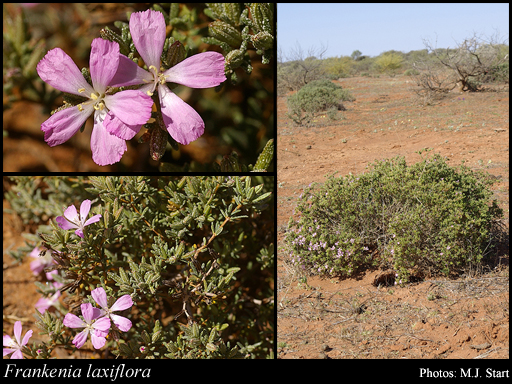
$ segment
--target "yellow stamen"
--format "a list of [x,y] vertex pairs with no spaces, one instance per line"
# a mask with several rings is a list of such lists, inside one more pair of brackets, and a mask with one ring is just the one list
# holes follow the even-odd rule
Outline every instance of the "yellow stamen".
[[78,89],[78,92],[81,93],[85,92],[85,88],[82,88]]
[[78,104],[78,107],[79,111],[83,111],[83,107],[82,104]]
[[95,93],[91,93],[91,99],[96,100],[98,99],[98,97]]
[[148,96],[152,96],[153,94],[154,93],[148,90],[146,93]]
[[105,105],[101,102],[97,104],[92,107],[96,110],[100,110],[100,111],[104,109],[105,107]]

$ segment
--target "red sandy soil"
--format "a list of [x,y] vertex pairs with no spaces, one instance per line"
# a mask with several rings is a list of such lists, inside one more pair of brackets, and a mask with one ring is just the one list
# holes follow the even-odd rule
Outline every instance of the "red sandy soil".
[[456,280],[433,277],[406,287],[374,285],[375,278],[384,271],[367,271],[359,276],[348,279],[312,277],[300,281],[286,262],[285,235],[288,221],[304,188],[312,182],[323,182],[326,174],[338,171],[338,175],[364,173],[366,165],[380,159],[404,156],[409,165],[421,160],[416,151],[428,147],[448,158],[448,163],[455,166],[463,160],[473,169],[484,169],[497,178],[492,190],[505,213],[504,224],[509,225],[509,92],[450,93],[439,105],[423,107],[416,103],[411,78],[382,76],[378,78],[362,77],[341,79],[335,82],[355,95],[356,102],[343,102],[346,108],[340,121],[329,123],[327,117],[318,116],[319,127],[296,127],[287,116],[286,97],[278,98],[278,317],[278,359],[330,358],[474,358],[509,359],[509,285],[508,246],[496,258],[495,266],[480,273],[470,271]]

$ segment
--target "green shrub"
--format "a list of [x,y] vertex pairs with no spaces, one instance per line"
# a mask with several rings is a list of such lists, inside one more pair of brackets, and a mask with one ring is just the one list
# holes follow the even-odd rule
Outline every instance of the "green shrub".
[[340,57],[338,58],[329,58],[324,60],[323,67],[325,73],[332,76],[333,79],[344,78],[348,76],[351,70],[353,64],[353,60],[349,57]]
[[481,76],[481,81],[485,83],[509,83],[509,62],[505,62],[498,65],[492,67],[489,72]]
[[405,76],[412,76],[419,75],[420,72],[418,70],[414,69],[407,69],[404,73]]
[[297,125],[303,125],[311,120],[315,113],[331,110],[334,108],[339,110],[343,109],[342,101],[351,101],[356,100],[349,91],[345,90],[340,86],[335,84],[329,80],[324,79],[310,82],[303,87],[296,93],[288,98],[288,115]]
[[286,240],[290,253],[290,261],[300,272],[317,274],[349,276],[365,268],[379,266],[394,269],[403,284],[412,276],[460,273],[465,267],[478,264],[490,251],[498,228],[497,219],[502,216],[502,211],[493,199],[489,187],[493,182],[482,172],[475,172],[463,165],[457,168],[451,167],[437,154],[408,167],[404,158],[399,157],[374,163],[369,172],[356,176],[338,177],[329,174],[325,184],[310,185],[300,197],[296,210],[299,215],[298,220],[290,219]]
[[403,60],[402,56],[396,53],[387,53],[380,56],[375,60],[375,66],[378,71],[382,73],[385,72],[392,72],[401,67]]

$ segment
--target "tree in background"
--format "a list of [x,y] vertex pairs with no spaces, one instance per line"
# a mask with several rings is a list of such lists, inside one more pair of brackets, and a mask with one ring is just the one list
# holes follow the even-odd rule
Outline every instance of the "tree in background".
[[282,91],[295,91],[312,81],[320,78],[322,74],[321,72],[322,60],[327,48],[323,44],[319,47],[311,47],[305,52],[297,41],[295,47],[291,48],[289,54],[283,53],[281,47],[279,50],[279,60],[282,64],[278,69],[278,87]]
[[352,52],[351,57],[354,61],[356,61],[360,58],[362,54],[363,53],[358,50],[356,50]]
[[398,69],[402,67],[403,58],[400,53],[392,52],[387,52],[378,57],[375,61],[375,66],[378,71],[382,73],[392,73]]
[[466,39],[454,49],[440,49],[434,48],[428,40],[424,40],[424,44],[428,51],[432,53],[443,66],[450,69],[455,78],[453,82],[453,88],[460,92],[471,91],[477,91],[479,84],[478,79],[505,66],[508,74],[508,61],[509,59],[508,48],[505,44],[506,40],[500,41],[499,33],[497,32],[487,41],[474,33],[472,37]]

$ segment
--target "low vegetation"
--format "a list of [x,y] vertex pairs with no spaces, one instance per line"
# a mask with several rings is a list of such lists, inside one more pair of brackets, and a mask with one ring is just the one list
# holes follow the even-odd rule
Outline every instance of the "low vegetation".
[[339,85],[335,84],[329,80],[316,80],[306,85],[288,99],[288,116],[298,125],[309,125],[317,114],[321,112],[327,112],[327,115],[330,120],[337,120],[337,111],[346,110],[342,101],[354,101],[355,99],[349,91],[344,89]]
[[394,270],[397,282],[405,284],[413,277],[418,278],[427,275],[439,275],[452,276],[459,274],[467,268],[478,266],[491,254],[502,234],[499,219],[504,213],[493,198],[490,188],[494,181],[486,173],[474,171],[462,164],[458,167],[450,167],[439,154],[423,158],[419,163],[408,166],[403,157],[379,161],[371,165],[366,173],[337,178],[335,174],[328,176],[325,184],[311,184],[300,197],[296,208],[297,220],[290,218],[286,241],[290,262],[296,270],[304,275],[313,274],[332,276],[350,276],[369,267],[379,267]]
[[[284,95],[290,92],[295,92],[320,80],[331,81],[353,76],[361,76],[376,77],[385,75],[392,76],[411,76],[413,80],[411,89],[416,96],[412,101],[424,105],[435,105],[451,91],[458,92],[474,92],[495,89],[487,85],[504,84],[508,87],[509,79],[509,46],[500,40],[497,35],[485,40],[475,34],[460,43],[454,48],[441,49],[428,41],[424,41],[425,49],[405,53],[393,50],[384,52],[376,57],[365,56],[359,51],[354,51],[351,56],[345,56],[324,58],[326,47],[308,49],[307,55],[299,46],[293,48],[289,56],[279,55],[277,79],[278,94]],[[288,104],[289,115],[297,125],[312,125],[311,113],[323,111],[324,95],[318,96],[307,90],[308,96],[291,97]],[[332,109],[328,116],[332,119],[341,119]],[[316,82],[314,88],[319,87]]]

